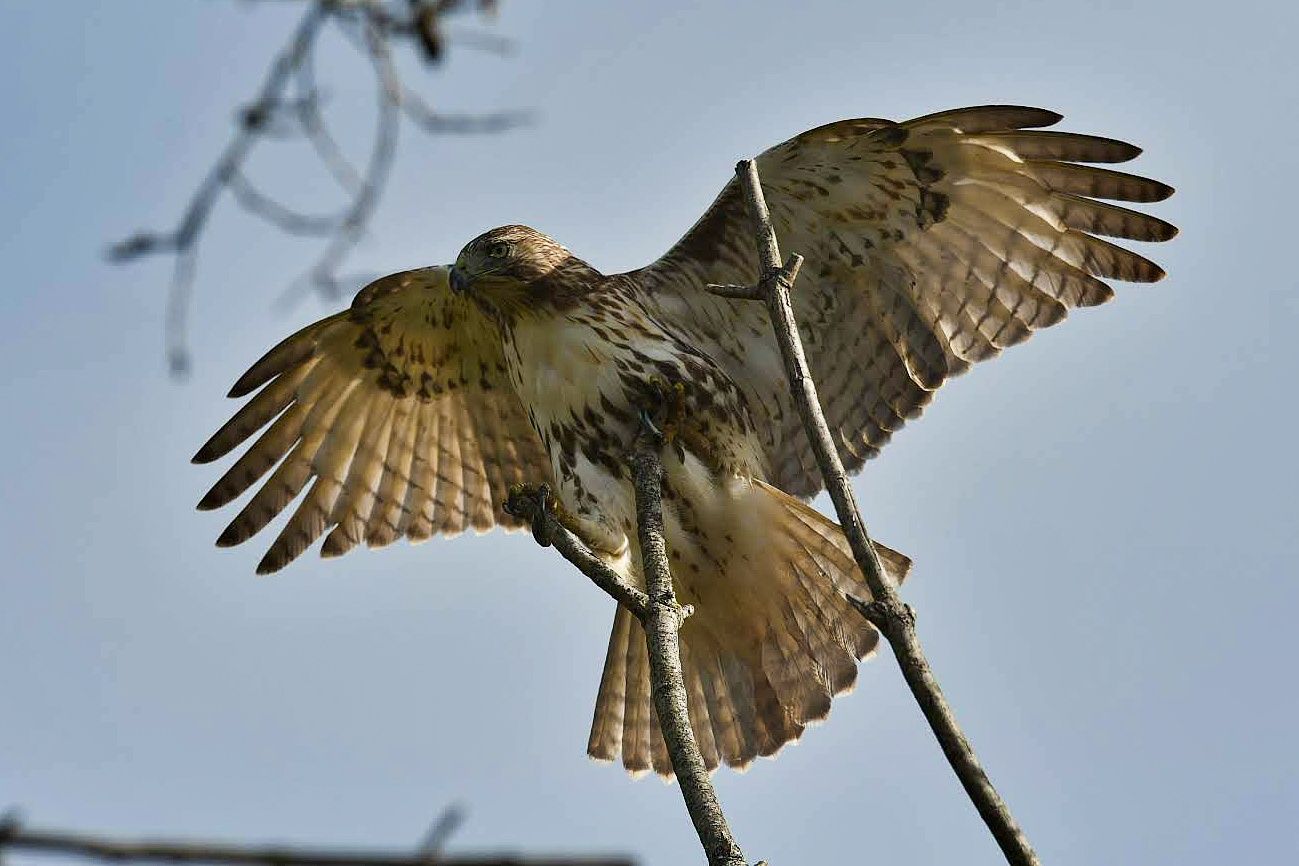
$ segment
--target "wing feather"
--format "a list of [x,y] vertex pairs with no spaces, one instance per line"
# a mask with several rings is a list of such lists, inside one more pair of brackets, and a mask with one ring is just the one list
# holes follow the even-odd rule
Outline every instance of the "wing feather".
[[[831,430],[851,471],[877,452],[906,420],[917,416],[945,380],[1062,320],[1070,307],[1100,304],[1114,295],[1106,279],[1140,282],[1159,280],[1165,272],[1150,260],[1096,235],[1147,241],[1169,240],[1177,230],[1162,219],[1102,201],[1156,202],[1171,196],[1172,187],[1154,180],[1094,165],[1132,160],[1141,150],[1117,139],[1040,129],[1062,119],[1056,112],[1019,106],[980,106],[936,113],[902,123],[870,118],[839,121],[800,134],[758,156],[763,189],[782,248],[805,256],[793,300],[802,338]],[[658,261],[632,274],[654,312],[707,350],[745,391],[760,432],[768,480],[790,493],[811,496],[822,486],[791,397],[773,382],[782,366],[774,345],[746,340],[744,302],[711,297],[708,283],[751,283],[756,258],[750,218],[734,178],[692,229]]]
[[1000,148],[1021,159],[1047,160],[1092,163],[1112,163],[1125,162],[1135,158],[1141,154],[1141,149],[1131,144],[1113,139],[1096,136],[1044,130],[996,130],[977,135],[976,142]]
[[367,524],[365,540],[370,547],[381,547],[395,541],[400,533],[400,524],[411,478],[415,439],[418,427],[418,414],[415,410],[415,404],[409,401],[398,401],[390,440],[384,466],[384,474],[378,490],[376,505]]
[[1165,200],[1173,194],[1173,188],[1156,180],[1112,170],[1063,162],[1030,160],[1025,162],[1026,169],[1036,178],[1053,191],[1095,198],[1143,203],[1152,203]]
[[328,531],[321,555],[338,556],[362,542],[379,547],[403,535],[417,542],[436,533],[516,525],[500,508],[513,481],[550,479],[549,460],[508,380],[498,331],[474,306],[450,291],[445,268],[426,268],[385,277],[360,291],[350,309],[300,330],[273,348],[236,382],[231,395],[244,396],[261,389],[197,451],[196,463],[219,459],[258,432],[264,430],[200,501],[200,509],[218,508],[233,501],[276,468],[217,540],[223,547],[247,541],[299,497],[303,497],[257,568],[262,573],[280,569]]
[[1177,229],[1168,222],[1140,212],[1070,194],[1057,192],[1052,194],[1051,199],[1063,223],[1072,229],[1112,237],[1151,242],[1168,241],[1177,235]]

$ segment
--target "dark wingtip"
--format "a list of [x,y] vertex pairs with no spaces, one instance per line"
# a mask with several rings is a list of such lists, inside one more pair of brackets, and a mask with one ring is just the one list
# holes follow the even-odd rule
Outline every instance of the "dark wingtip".
[[1153,193],[1154,197],[1149,200],[1153,202],[1163,201],[1172,196],[1175,192],[1175,188],[1162,182],[1155,181],[1155,189]]
[[1064,116],[1062,113],[1048,109],[1034,109],[1030,108],[1026,110],[1039,112],[1041,117],[1050,119],[1044,121],[1040,126],[1051,126],[1063,120]]
[[272,547],[259,562],[256,568],[256,574],[260,576],[268,575],[279,571],[291,562],[295,557],[291,556],[287,558],[283,558],[281,553]]
[[261,383],[246,373],[233,385],[226,395],[227,397],[232,399],[244,397],[253,391]]
[[191,458],[190,463],[198,465],[202,465],[207,464],[219,458],[224,453],[215,447],[212,439],[209,439]]
[[1116,159],[1117,162],[1124,162],[1132,160],[1138,157],[1144,152],[1143,148],[1127,142],[1120,141],[1116,143],[1123,147],[1117,149],[1122,153],[1120,158]]
[[[236,529],[235,524],[232,524],[226,528],[216,540],[216,546],[220,548],[226,548],[235,546],[241,543],[244,539],[239,536]],[[202,502],[199,507],[202,508]]]

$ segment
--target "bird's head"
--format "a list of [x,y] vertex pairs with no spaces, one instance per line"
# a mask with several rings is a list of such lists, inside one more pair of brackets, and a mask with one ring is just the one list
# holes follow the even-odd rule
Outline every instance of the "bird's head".
[[458,293],[466,295],[495,318],[513,321],[524,315],[543,315],[570,308],[600,274],[547,235],[526,226],[512,225],[493,229],[480,235],[465,246],[458,256],[449,276],[452,289]]

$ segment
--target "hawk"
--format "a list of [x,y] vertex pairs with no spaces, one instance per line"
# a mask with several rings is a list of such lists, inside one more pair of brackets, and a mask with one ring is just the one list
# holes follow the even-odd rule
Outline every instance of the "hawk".
[[[271,472],[217,540],[223,546],[245,542],[307,490],[257,568],[260,574],[280,570],[323,535],[322,556],[335,557],[355,547],[520,525],[503,507],[512,484],[544,481],[553,488],[562,518],[596,553],[641,586],[628,451],[647,406],[678,403],[663,459],[666,535],[677,595],[696,610],[680,631],[690,721],[708,767],[746,767],[757,755],[770,756],[828,713],[832,698],[853,686],[859,664],[880,636],[845,600],[844,591],[869,596],[839,526],[805,503],[823,482],[792,400],[764,305],[711,295],[708,284],[755,283],[758,258],[742,193],[733,177],[697,223],[664,256],[637,271],[607,276],[541,232],[517,224],[490,230],[466,245],[454,264],[396,273],[364,287],[348,309],[302,329],[269,351],[233,385],[231,398],[257,393],[196,453],[195,462],[214,461],[266,428],[199,502],[203,510],[227,505]],[[1177,230],[1161,219],[1101,201],[1156,202],[1173,193],[1164,183],[1093,165],[1131,160],[1140,149],[1108,138],[1039,129],[1062,119],[1055,112],[1012,105],[951,110],[903,122],[854,118],[818,127],[767,150],[756,161],[780,243],[806,260],[792,297],[800,331],[835,442],[849,470],[858,470],[950,378],[1064,318],[1069,308],[1101,304],[1114,294],[1106,279],[1151,283],[1165,274],[1154,262],[1097,236],[1164,242]],[[645,634],[635,617],[620,607],[615,615],[588,745],[590,756],[670,776],[672,767],[652,709]],[[900,581],[911,564],[904,555],[881,547],[885,567]]]

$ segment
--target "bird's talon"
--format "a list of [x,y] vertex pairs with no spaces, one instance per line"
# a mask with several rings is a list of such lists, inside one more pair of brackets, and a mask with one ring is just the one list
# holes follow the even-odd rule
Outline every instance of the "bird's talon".
[[678,436],[680,427],[686,415],[686,391],[684,383],[680,381],[670,381],[660,375],[654,375],[647,381],[653,393],[651,407],[641,409],[640,416],[643,427],[651,432],[665,444],[671,444]]
[[662,429],[655,423],[649,411],[645,409],[641,409],[639,414],[642,425],[656,437],[660,439],[665,439],[666,435]]
[[507,513],[529,521],[532,533],[538,544],[544,547],[551,546],[552,542],[549,521],[552,515],[556,514],[556,503],[547,484],[516,483],[510,486],[507,500],[502,509]]

